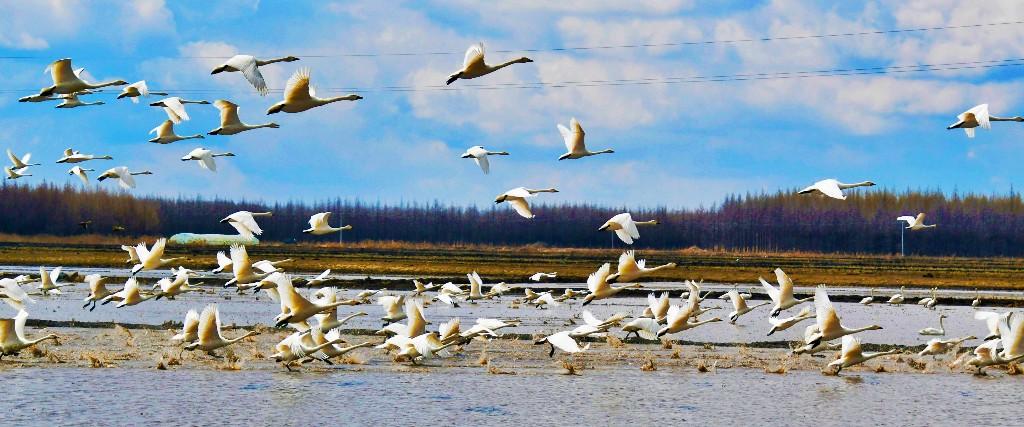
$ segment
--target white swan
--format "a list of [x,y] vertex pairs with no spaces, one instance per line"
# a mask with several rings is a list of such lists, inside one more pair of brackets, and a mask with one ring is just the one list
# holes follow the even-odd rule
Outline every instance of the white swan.
[[189,139],[204,139],[204,135],[198,134],[187,136],[180,136],[175,133],[173,127],[173,120],[166,120],[160,125],[156,127],[149,132],[150,134],[157,133],[156,137],[148,141],[152,143],[166,144]]
[[932,355],[934,360],[936,355],[944,354],[954,347],[968,340],[974,339],[978,338],[972,335],[966,337],[949,340],[939,340],[937,337],[929,341],[926,346],[927,347],[917,354],[922,357],[928,355]]
[[377,303],[385,310],[385,316],[381,317],[381,320],[387,322],[396,322],[407,318],[407,313],[403,310],[405,303],[405,295],[399,295],[397,296],[389,295],[378,298]]
[[227,223],[236,229],[243,237],[251,238],[255,235],[262,235],[262,230],[256,222],[254,217],[263,216],[272,217],[274,212],[268,212],[257,213],[246,211],[239,211],[229,215],[220,221],[220,223]]
[[864,331],[882,329],[880,325],[872,325],[860,328],[851,329],[842,325],[835,309],[828,296],[824,285],[820,285],[816,288],[815,297],[816,319],[819,332],[807,337],[806,343],[814,347],[821,343],[833,340],[848,335]]
[[[308,287],[318,286],[323,284],[329,281],[334,280],[328,276],[331,272],[331,269],[327,269],[319,275],[315,277],[308,279],[306,285]],[[333,328],[327,328],[329,330]]]
[[62,102],[54,108],[72,108],[85,106],[89,106],[104,105],[104,102],[100,101],[92,102],[84,102],[79,99],[77,95],[73,94],[61,95]]
[[747,305],[746,300],[740,297],[738,291],[734,290],[729,291],[728,295],[734,307],[734,311],[730,312],[728,316],[730,320],[730,323],[735,324],[739,317],[761,306],[771,304],[771,301],[767,301],[750,306]]
[[[364,348],[373,346],[372,342],[365,342],[351,346],[343,347],[333,344],[319,350],[326,356],[325,362],[329,359],[337,357],[345,354],[359,348]],[[314,343],[321,344],[335,341],[341,338],[339,330],[335,329],[330,330],[326,335],[322,333],[323,328],[312,328],[310,335]]]
[[[268,357],[278,363],[282,363],[289,371],[292,371],[289,362],[309,357],[323,361],[327,359],[327,355],[321,352],[322,349],[335,344],[343,342],[340,336],[334,340],[325,342],[317,345],[309,335],[297,332],[290,335],[278,343],[275,347],[276,352]],[[312,328],[319,330],[318,325]]]
[[51,339],[57,341],[57,335],[52,334],[32,340],[28,339],[25,334],[25,327],[28,316],[27,311],[21,310],[13,319],[0,319],[0,359],[5,355],[17,355],[21,350],[32,346],[42,341]]
[[779,284],[779,288],[775,288],[761,277],[758,278],[764,289],[767,294],[775,304],[770,314],[770,317],[776,317],[784,310],[795,306],[799,304],[813,300],[813,296],[802,299],[796,299],[793,294],[793,282],[789,276],[780,268],[776,268],[774,271],[777,277]]
[[135,249],[140,261],[139,264],[133,265],[132,272],[133,276],[140,271],[148,271],[161,268],[176,261],[184,259],[184,257],[178,257],[166,259],[162,258],[165,249],[167,238],[160,238],[155,242],[151,248],[147,249],[146,244],[143,242],[138,244]]
[[899,348],[881,352],[867,353],[862,352],[861,339],[849,335],[845,335],[842,341],[842,353],[840,358],[828,364],[828,367],[834,368],[834,372],[837,376],[843,368],[853,366],[881,356],[900,353]]
[[178,341],[184,343],[189,343],[198,340],[198,332],[200,320],[199,313],[194,309],[190,309],[186,314],[183,324],[182,332],[171,337],[171,341]]
[[463,158],[473,158],[475,161],[485,174],[489,174],[489,164],[488,155],[509,155],[509,152],[499,151],[489,151],[480,146],[473,146],[460,156]]
[[136,181],[133,176],[140,175],[152,175],[152,171],[146,171],[130,172],[127,166],[120,166],[109,169],[99,176],[97,178],[98,181],[102,181],[108,178],[118,179],[118,184],[125,189],[133,189],[137,187]]
[[114,293],[106,288],[109,279],[96,274],[92,274],[87,276],[86,277],[86,282],[88,282],[90,287],[90,294],[83,300],[85,304],[82,309],[89,307],[90,311],[94,310],[98,302]]
[[470,283],[470,290],[468,294],[464,297],[466,301],[472,302],[486,298],[482,291],[483,283],[481,278],[478,273],[475,271],[466,275]]
[[1003,323],[1004,318],[1009,318],[1012,314],[1012,312],[1000,313],[985,311],[977,311],[974,315],[975,320],[985,320],[989,334],[982,339],[986,341],[1001,337],[1001,323]]
[[136,305],[148,300],[155,298],[160,295],[155,293],[143,296],[140,291],[138,281],[133,277],[129,277],[126,282],[124,289],[120,292],[122,296],[123,300],[116,305],[116,309],[122,307]]
[[18,179],[23,177],[32,176],[34,175],[25,172],[29,169],[28,168],[14,169],[8,166],[4,166],[4,171],[7,176],[6,179]]
[[172,266],[173,279],[169,278],[161,278],[154,287],[154,289],[160,289],[156,296],[157,299],[166,298],[170,300],[174,300],[176,296],[190,292],[200,292],[201,288],[192,287],[189,282],[190,277],[198,277],[197,273],[181,266],[176,272]]
[[[659,323],[665,323],[668,313],[670,307],[669,292],[662,292],[661,297],[657,297],[655,293],[648,294],[648,307],[650,310],[650,317],[654,319]],[[647,312],[645,309],[645,315]]]
[[50,72],[54,85],[40,90],[39,95],[46,96],[57,94],[67,95],[91,89],[113,86],[127,85],[128,81],[120,80],[96,84],[91,84],[82,79],[80,75],[84,68],[80,68],[76,70],[72,69],[70,58],[66,58],[55,61],[47,66],[43,73]]
[[47,274],[44,267],[40,265],[39,269],[40,273],[40,282],[38,289],[45,295],[59,295],[62,293],[60,288],[68,286],[68,283],[61,283],[58,281],[62,268],[63,267],[56,267]]
[[106,155],[101,156],[95,155],[84,155],[79,152],[69,148],[64,151],[64,155],[55,163],[67,163],[71,164],[83,162],[90,160],[99,159],[112,160],[112,156]]
[[852,188],[864,186],[872,186],[877,185],[870,181],[864,181],[859,183],[849,184],[845,184],[840,182],[835,179],[826,179],[817,182],[810,186],[798,192],[798,194],[808,194],[818,192],[826,196],[845,201],[846,197],[842,190]]
[[198,104],[209,105],[211,102],[204,100],[188,100],[177,97],[170,97],[150,104],[150,106],[155,106],[162,107],[168,116],[168,117],[174,124],[178,124],[182,121],[186,121],[190,120],[185,108],[184,104]]
[[342,301],[329,303],[314,303],[303,297],[295,290],[290,275],[278,274],[271,277],[277,283],[277,290],[281,300],[281,305],[287,309],[274,318],[276,326],[280,327],[286,324],[290,324],[294,325],[307,319],[318,313],[325,312],[333,308],[346,304],[346,301]]
[[495,203],[499,204],[507,201],[522,217],[530,219],[534,218],[526,199],[530,197],[535,197],[537,193],[546,192],[555,193],[559,191],[555,188],[543,189],[528,189],[524,187],[519,187],[508,191],[496,198]]
[[35,300],[30,297],[27,292],[23,290],[16,280],[7,278],[0,278],[0,298],[6,303],[16,310],[24,310],[26,302],[35,303]]
[[19,98],[19,102],[33,102],[33,103],[49,101],[57,101],[61,98],[50,95],[44,95],[34,94],[32,95],[26,96]]
[[463,68],[450,75],[446,83],[448,85],[459,79],[472,79],[486,75],[505,67],[517,63],[523,63],[534,62],[529,58],[523,57],[496,65],[487,65],[484,59],[485,50],[482,41],[469,47],[465,54]]
[[971,306],[974,308],[978,308],[981,304],[981,300],[980,293],[976,287],[976,298],[972,301]]
[[859,303],[863,305],[869,305],[874,302],[874,293],[875,289],[871,288],[869,291],[869,296],[863,298]]
[[213,69],[210,75],[225,72],[241,72],[246,79],[261,95],[267,95],[269,90],[258,67],[272,63],[283,62],[291,62],[298,61],[299,58],[292,56],[277,58],[266,60],[262,60],[250,55],[236,55]]
[[127,97],[131,99],[133,103],[139,103],[138,97],[148,97],[151,95],[157,95],[166,96],[169,94],[165,92],[153,92],[149,91],[145,79],[131,84],[123,88],[121,93],[115,99],[121,99]]
[[769,336],[776,332],[785,330],[804,320],[814,318],[815,314],[811,312],[811,308],[808,306],[801,310],[796,316],[780,319],[776,317],[769,317],[768,321],[773,325],[767,335]]
[[542,280],[544,278],[556,278],[557,276],[557,272],[547,273],[539,272],[534,274],[529,277],[530,280],[538,282]]
[[986,130],[990,130],[990,121],[1009,121],[1024,122],[1024,117],[1018,116],[1007,118],[997,117],[989,115],[988,104],[980,104],[957,116],[958,118],[957,122],[947,127],[947,130],[958,128],[964,128],[966,135],[970,138],[974,138],[975,134],[975,128],[980,127]]
[[233,261],[222,251],[218,251],[216,255],[218,266],[217,268],[211,271],[211,273],[219,273],[223,271],[229,267],[233,267]]
[[[275,268],[272,264],[268,264],[263,268],[251,263],[245,246],[236,244],[230,247],[230,255],[232,262],[232,268],[233,278],[224,284],[225,288],[233,284],[240,288],[244,285],[260,282],[275,272],[281,272],[284,270]],[[260,273],[255,273],[254,268],[261,269]]]
[[1000,318],[1002,323],[1000,327],[1003,332],[1001,338],[1004,349],[1001,355],[1003,358],[1012,359],[1024,358],[1024,316],[1017,315]]
[[908,224],[905,229],[910,230],[919,230],[919,229],[936,227],[936,224],[925,225],[924,222],[926,214],[922,212],[917,215],[916,217],[912,216],[899,216],[896,221],[904,221]]
[[607,153],[615,153],[610,149],[593,152],[586,149],[585,142],[585,134],[579,122],[574,118],[572,118],[568,128],[561,124],[557,125],[568,151],[557,159],[560,161],[567,159],[579,159],[584,157]]
[[583,352],[590,348],[590,344],[588,343],[581,348],[574,338],[570,335],[570,331],[563,331],[542,338],[534,342],[535,345],[548,344],[550,345],[551,349],[548,356],[552,358],[556,347],[561,350],[570,354]]
[[943,314],[939,317],[940,327],[938,328],[930,327],[919,330],[919,335],[935,335],[944,336],[945,334],[944,326],[943,321],[947,316]]
[[629,250],[620,255],[618,262],[617,273],[610,275],[607,279],[608,283],[627,282],[636,280],[662,270],[676,267],[676,263],[669,263],[661,266],[650,268],[646,268],[646,260],[642,260],[636,261],[634,250]]
[[342,227],[331,227],[328,222],[330,216],[332,212],[323,212],[312,215],[308,222],[311,228],[301,231],[304,233],[316,235],[322,235],[334,232],[339,232],[343,230],[349,230],[353,228],[350,224]]
[[997,350],[1001,343],[1001,339],[996,339],[985,342],[974,350],[975,357],[966,362],[965,366],[974,366],[978,369],[977,374],[984,375],[984,367],[993,366],[1011,363],[1024,359],[1024,354],[1014,358],[1006,358]]
[[38,166],[42,163],[29,163],[31,160],[31,153],[27,153],[23,158],[19,158],[8,148],[7,153],[9,158],[13,164],[12,169],[16,170],[20,169],[24,169],[33,166]]
[[903,286],[900,287],[900,293],[895,294],[891,296],[887,302],[889,304],[902,304],[905,300],[905,290]]
[[699,291],[696,286],[692,281],[687,283],[691,289],[689,298],[685,307],[677,306],[671,306],[668,310],[666,318],[666,326],[662,328],[655,334],[658,339],[664,335],[677,333],[710,323],[723,321],[717,317],[698,322],[690,322],[689,319],[698,308],[699,298]]
[[292,113],[302,112],[317,107],[340,101],[353,101],[363,99],[363,97],[353,94],[338,97],[320,98],[316,96],[316,87],[310,85],[310,67],[303,67],[296,71],[290,78],[284,91],[284,100],[275,104],[268,109],[267,114],[273,114],[281,112]]
[[[797,348],[792,351],[793,356],[794,355],[806,354],[811,355],[822,352],[836,350],[840,349],[841,344],[829,344],[826,342],[822,341],[817,344],[807,344]],[[813,324],[805,328],[804,337],[804,343],[808,342],[811,338],[820,332],[820,328],[817,324]]]
[[200,316],[198,331],[198,339],[194,342],[184,346],[184,350],[199,350],[209,352],[231,345],[244,339],[259,334],[255,331],[250,331],[243,335],[233,339],[226,339],[222,336],[221,331],[222,324],[217,304],[211,304],[205,308]]
[[634,221],[629,213],[622,213],[614,216],[604,223],[597,231],[614,231],[621,241],[627,244],[633,244],[633,239],[639,239],[639,234],[636,227],[644,225],[656,225],[660,224],[658,220],[638,221]]
[[605,299],[611,297],[625,289],[630,288],[638,288],[642,287],[639,283],[617,287],[611,287],[607,279],[610,275],[611,263],[605,263],[595,272],[589,275],[587,282],[588,290],[591,292],[585,297],[582,305],[585,306],[595,300]]
[[217,167],[214,157],[231,157],[235,156],[232,152],[218,153],[214,153],[208,149],[200,147],[192,150],[185,156],[180,159],[183,161],[190,161],[194,160],[199,162],[199,165],[203,168],[217,173]]
[[238,105],[226,100],[218,100],[213,103],[220,111],[221,126],[207,133],[210,135],[234,135],[246,131],[261,128],[280,128],[278,124],[274,122],[257,125],[249,125],[241,122],[238,113]]

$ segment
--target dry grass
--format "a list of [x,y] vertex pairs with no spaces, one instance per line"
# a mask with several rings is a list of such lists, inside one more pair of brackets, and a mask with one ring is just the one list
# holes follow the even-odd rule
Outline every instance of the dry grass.
[[582,369],[571,363],[564,360],[558,360],[557,363],[559,363],[563,369],[562,375],[582,375],[577,371]]
[[647,359],[640,367],[641,372],[649,372],[656,371],[657,367],[655,362],[653,358],[648,355]]
[[626,348],[626,344],[620,339],[612,334],[608,334],[606,337],[606,341],[609,346],[613,348],[620,349]]

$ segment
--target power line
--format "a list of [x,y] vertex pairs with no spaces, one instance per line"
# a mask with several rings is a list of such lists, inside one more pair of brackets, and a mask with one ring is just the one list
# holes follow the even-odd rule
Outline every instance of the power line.
[[[496,53],[529,53],[579,51],[647,48],[694,46],[722,44],[787,41],[862,36],[894,34],[978,28],[1024,24],[1024,20],[1004,22],[987,23],[884,30],[792,36],[787,36],[680,42],[591,46],[492,50]],[[453,52],[437,51],[435,52],[399,52],[377,53],[302,54],[294,56],[310,58],[362,58],[387,57],[464,55],[465,51]],[[78,59],[97,60],[135,60],[158,59],[227,59],[233,56],[187,56],[146,58],[140,57],[93,57],[83,56]],[[51,56],[0,56],[0,59],[51,59]],[[282,55],[264,55],[268,57],[284,56]]]
[[[997,60],[956,62],[932,64],[902,65],[879,67],[849,68],[758,73],[724,74],[718,75],[623,79],[563,81],[559,82],[532,82],[481,84],[463,84],[456,86],[437,85],[421,86],[344,87],[322,88],[321,92],[345,92],[368,93],[404,92],[490,90],[594,87],[721,82],[776,80],[821,77],[834,77],[864,75],[897,74],[1024,66],[1024,58]],[[252,89],[173,89],[161,88],[152,90],[186,94],[252,93]],[[0,89],[0,93],[35,93],[36,89]],[[282,93],[284,89],[274,88],[269,91],[275,93]],[[116,94],[120,91],[101,92],[97,94]]]

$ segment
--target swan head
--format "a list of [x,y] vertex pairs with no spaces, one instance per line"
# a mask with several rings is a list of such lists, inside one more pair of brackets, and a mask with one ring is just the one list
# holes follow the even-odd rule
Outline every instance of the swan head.
[[598,229],[598,231],[604,231],[608,229],[611,225],[611,221],[607,222]]
[[586,306],[587,305],[594,300],[595,296],[594,294],[589,294],[584,298],[582,306]]
[[129,94],[126,92],[124,92],[116,96],[116,99],[122,99],[128,96]]
[[51,96],[56,89],[56,86],[52,86],[47,88],[41,89],[38,95],[44,97]]
[[569,158],[571,154],[569,153],[568,153],[561,155],[558,159],[559,161],[564,160]]
[[877,185],[875,183],[870,181],[866,181],[865,184],[865,186],[873,186]]
[[290,62],[299,61],[300,59],[300,58],[293,56],[288,56],[282,59],[283,62]]
[[534,62],[533,60],[527,57],[522,57],[516,60],[515,61],[515,62],[520,63],[527,63]]
[[495,199],[495,203],[498,204],[499,204],[506,201],[507,197],[508,196],[504,194],[499,196]]
[[219,66],[215,68],[211,71],[211,75],[213,74],[217,74],[226,71],[228,71],[228,65],[224,64]]
[[619,276],[618,272],[607,277],[606,282],[610,284],[611,283],[615,283],[617,282],[619,278]]
[[122,80],[117,80],[111,83],[113,84],[110,85],[128,85],[129,83],[129,82]]
[[150,106],[152,106],[165,107],[165,103],[164,105],[163,101],[158,101],[150,104]]
[[468,152],[461,154],[461,158],[471,158],[474,156]]
[[285,106],[285,102],[279,102],[268,109],[267,114],[267,115],[274,114],[281,112]]

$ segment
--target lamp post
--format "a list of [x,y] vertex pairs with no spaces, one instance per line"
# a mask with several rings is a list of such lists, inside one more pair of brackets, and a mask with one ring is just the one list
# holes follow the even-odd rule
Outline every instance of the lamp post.
[[902,225],[902,221],[896,221],[901,224],[900,226],[901,234],[901,256],[905,256],[905,242],[904,237],[905,229]]

